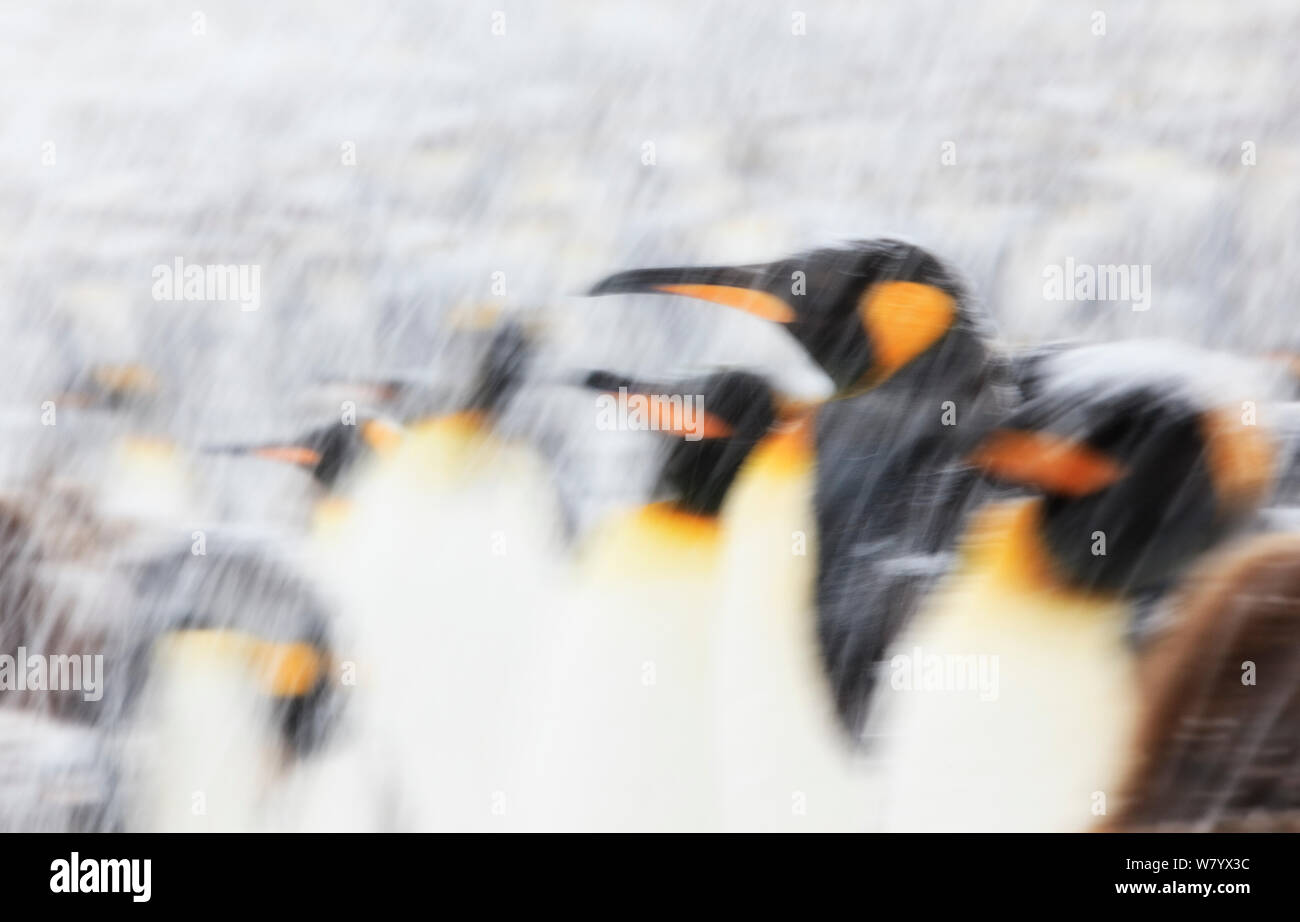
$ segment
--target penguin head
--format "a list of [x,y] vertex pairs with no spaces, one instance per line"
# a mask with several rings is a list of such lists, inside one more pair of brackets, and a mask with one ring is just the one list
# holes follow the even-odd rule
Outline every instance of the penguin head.
[[295,465],[308,471],[317,484],[328,492],[338,489],[358,463],[374,454],[384,454],[392,450],[401,438],[400,428],[380,418],[364,418],[353,423],[339,422],[312,430],[291,441],[213,449],[209,451],[243,454]]
[[232,537],[225,549],[200,558],[186,552],[155,555],[135,563],[131,570],[136,588],[138,610],[144,630],[132,642],[126,706],[134,709],[160,655],[184,671],[191,664],[217,664],[245,677],[251,689],[266,702],[282,741],[299,755],[314,751],[328,738],[343,702],[331,672],[338,662],[330,609],[295,569],[266,546],[241,543]]
[[137,363],[95,365],[71,379],[59,399],[73,406],[117,412],[146,407],[155,401],[162,392],[162,385],[158,376],[147,366]]
[[1274,454],[1270,441],[1256,426],[1243,424],[1237,411],[1212,407],[1186,390],[1117,378],[1113,384],[1088,391],[1049,388],[1021,407],[988,436],[972,457],[975,464],[995,479],[1027,487],[1042,494],[1040,537],[1061,578],[1075,590],[1128,594],[1167,584],[1195,557],[1218,542],[1255,510],[1270,485]]
[[453,414],[468,413],[490,417],[498,416],[523,387],[532,370],[539,325],[516,319],[502,320],[479,311],[449,326],[433,367],[428,366],[371,374],[319,377],[315,382],[329,394],[331,404],[344,399],[409,428]]
[[466,409],[489,414],[499,412],[520,388],[530,369],[534,353],[531,336],[521,323],[507,320],[491,330],[485,347],[474,374],[473,385],[467,401]]
[[373,456],[389,454],[401,442],[406,425],[414,426],[457,411],[494,417],[521,387],[532,358],[531,336],[521,323],[504,322],[489,330],[456,331],[459,338],[470,337],[480,341],[470,345],[478,349],[472,371],[467,374],[457,396],[451,395],[427,377],[395,377],[331,381],[331,385],[345,384],[355,392],[362,392],[385,406],[385,411],[407,409],[400,424],[376,415],[363,415],[354,422],[340,421],[314,429],[288,441],[213,448],[208,451],[244,454],[292,464],[309,471],[317,484],[327,491],[336,492],[360,463]]
[[674,505],[683,511],[706,517],[716,516],[721,507],[728,490],[749,453],[778,420],[778,402],[764,378],[746,372],[726,371],[673,383],[654,383],[636,380],[605,371],[593,371],[585,378],[585,386],[619,399],[629,413],[640,414],[648,426],[673,441],[660,476],[660,490],[672,496]]
[[591,295],[647,292],[675,294],[723,304],[783,325],[832,380],[837,395],[846,396],[874,387],[922,359],[942,360],[942,371],[935,374],[950,383],[953,375],[978,372],[985,360],[985,347],[968,308],[961,283],[937,258],[919,247],[888,239],[856,242],[843,247],[818,249],[770,263],[744,266],[678,267],[637,269],[608,276],[590,291]]

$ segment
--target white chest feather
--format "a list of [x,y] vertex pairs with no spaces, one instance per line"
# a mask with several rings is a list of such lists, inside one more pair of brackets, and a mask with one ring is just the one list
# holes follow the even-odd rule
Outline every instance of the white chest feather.
[[335,524],[322,550],[328,579],[344,606],[339,659],[354,664],[353,721],[369,763],[388,770],[391,800],[400,829],[510,829],[525,825],[518,796],[537,761],[538,695],[546,659],[541,651],[552,632],[562,549],[553,499],[542,464],[528,449],[468,431],[455,420],[409,437],[396,454],[358,485],[347,520]]
[[552,671],[547,683],[548,710],[544,717],[543,782],[536,801],[547,811],[543,828],[595,830],[699,830],[716,828],[710,769],[712,715],[712,639],[720,611],[719,527],[658,505],[617,517],[592,533],[580,558],[554,640]]
[[729,540],[726,565],[727,595],[717,642],[718,708],[718,757],[726,828],[750,830],[852,830],[868,827],[872,791],[835,716],[829,683],[822,666],[816,632],[814,585],[817,550],[812,504],[813,472],[811,455],[779,444],[760,448],[735,485],[725,513]]
[[883,757],[885,829],[905,831],[1082,831],[1100,821],[1123,771],[1137,696],[1132,658],[1122,636],[1128,606],[1121,602],[1085,598],[1008,578],[1008,570],[993,560],[958,571],[934,596],[895,648],[877,692],[870,732]]

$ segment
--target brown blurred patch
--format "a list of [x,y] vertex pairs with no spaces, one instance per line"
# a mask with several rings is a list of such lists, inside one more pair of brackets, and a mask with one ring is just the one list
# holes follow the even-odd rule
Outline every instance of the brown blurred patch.
[[0,653],[14,655],[20,645],[30,642],[38,625],[44,597],[39,580],[38,569],[42,560],[42,552],[29,519],[16,505],[0,500]]
[[[1176,602],[1183,615],[1142,661],[1142,681],[1145,709],[1138,726],[1133,767],[1121,793],[1120,811],[1104,824],[1102,830],[1300,831],[1300,535],[1255,538],[1213,561],[1187,581]],[[1254,663],[1254,684],[1244,684],[1247,663]]]

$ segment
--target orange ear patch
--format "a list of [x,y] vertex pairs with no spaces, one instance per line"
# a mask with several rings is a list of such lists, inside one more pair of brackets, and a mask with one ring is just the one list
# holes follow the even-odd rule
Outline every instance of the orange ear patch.
[[93,379],[98,386],[114,393],[143,395],[157,393],[160,389],[160,381],[154,373],[142,365],[134,363],[119,365],[102,365],[95,368],[92,374]]
[[1079,443],[1044,433],[1002,430],[991,435],[971,457],[972,463],[991,475],[1010,482],[1033,486],[1057,495],[1080,497],[1094,493],[1118,481],[1124,475],[1124,469],[1116,460]]
[[1274,471],[1275,451],[1267,437],[1257,427],[1244,424],[1234,411],[1225,409],[1206,412],[1202,418],[1207,460],[1213,482],[1220,499],[1230,505],[1248,504],[1258,499],[1270,485]]
[[153,437],[130,436],[124,439],[122,445],[124,451],[129,457],[139,460],[153,459],[158,460],[165,460],[175,455],[176,451],[175,444],[165,439]]
[[476,331],[489,330],[498,326],[501,322],[502,310],[499,305],[484,303],[462,304],[452,309],[447,319],[450,328],[459,331]]
[[402,440],[402,431],[396,427],[377,420],[369,420],[362,424],[362,437],[368,445],[381,455],[390,454],[399,446]]
[[315,467],[321,460],[320,453],[312,449],[301,446],[287,445],[285,446],[264,447],[255,450],[255,455],[262,458],[307,467]]
[[816,458],[814,423],[815,415],[809,414],[801,418],[797,418],[775,429],[759,443],[746,462],[745,469],[751,473],[760,472],[765,477],[776,477],[784,479],[806,477],[814,465]]
[[739,309],[769,321],[783,324],[793,322],[796,318],[796,313],[788,303],[769,293],[741,287],[705,284],[671,284],[656,286],[660,291],[708,301]]
[[260,676],[265,691],[275,697],[299,697],[308,693],[318,684],[324,672],[324,660],[319,650],[306,643],[281,643],[261,642],[254,648],[253,658],[258,661]]
[[891,281],[872,285],[861,296],[858,307],[862,324],[874,348],[876,361],[872,371],[879,381],[887,378],[927,349],[950,329],[956,315],[956,305],[951,295],[933,286],[913,282]]
[[262,692],[275,697],[297,697],[309,693],[325,675],[327,661],[324,652],[309,643],[288,641],[282,642],[269,641],[240,631],[210,628],[181,630],[168,636],[165,643],[172,652],[191,657],[201,657],[209,661],[225,659],[231,660],[250,670]]

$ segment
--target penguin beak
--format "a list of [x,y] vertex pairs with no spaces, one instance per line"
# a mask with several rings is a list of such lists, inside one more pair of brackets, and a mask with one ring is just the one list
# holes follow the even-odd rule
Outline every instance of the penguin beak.
[[154,397],[162,390],[158,376],[141,364],[130,363],[118,365],[99,365],[91,369],[87,387],[63,392],[56,397],[57,402],[70,406],[86,408],[107,405],[112,406]]
[[357,393],[358,397],[372,404],[384,404],[393,402],[401,398],[406,390],[411,387],[411,382],[398,379],[384,379],[349,379],[338,381],[331,381],[327,383],[339,386],[344,385]]
[[92,377],[96,385],[107,393],[124,398],[151,396],[157,394],[160,389],[160,383],[156,375],[148,368],[139,364],[130,363],[121,365],[99,365],[93,370]]
[[1051,494],[1078,498],[1098,492],[1120,480],[1125,474],[1125,468],[1115,459],[1080,442],[1047,433],[1012,429],[1000,429],[991,434],[970,458],[971,462],[988,475],[996,479],[1039,489]]
[[261,692],[273,698],[296,698],[309,694],[327,676],[328,656],[314,645],[304,642],[275,642],[237,631],[220,629],[189,629],[171,632],[164,640],[168,656],[181,659],[233,660],[249,670]]
[[308,469],[314,468],[321,460],[321,453],[305,445],[291,443],[275,444],[222,446],[210,447],[203,450],[210,454],[224,454],[249,455],[267,460],[285,463]]
[[[796,261],[741,267],[679,267],[630,270],[607,277],[590,290],[590,296],[620,293],[662,293],[679,295],[720,304],[787,326],[805,320],[814,327],[827,319],[805,316],[800,309],[809,294],[807,277]],[[865,380],[871,385],[881,383],[929,348],[952,328],[958,315],[955,297],[934,285],[897,279],[864,279],[860,291],[849,291],[844,310],[856,310],[857,320],[870,343],[874,360]],[[809,329],[794,334],[809,349]]]
[[265,459],[283,462],[307,468],[313,467],[321,461],[320,453],[308,447],[296,445],[283,445],[281,446],[265,446],[252,450],[254,455]]
[[649,429],[686,438],[691,440],[728,438],[733,434],[733,427],[717,416],[701,409],[702,395],[672,393],[668,388],[619,376],[609,372],[595,371],[586,376],[583,386],[617,400],[623,412],[641,415]]
[[750,267],[683,267],[639,269],[618,273],[605,278],[588,292],[592,296],[625,293],[660,293],[678,295],[716,303],[741,310],[771,322],[788,325],[799,317],[790,301],[770,291],[774,281],[781,282],[774,275],[772,266]]
[[1250,506],[1262,496],[1272,482],[1276,455],[1275,447],[1258,427],[1243,423],[1238,412],[1230,408],[1206,412],[1201,418],[1207,461],[1215,491],[1221,505],[1230,510]]

